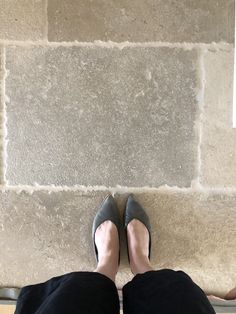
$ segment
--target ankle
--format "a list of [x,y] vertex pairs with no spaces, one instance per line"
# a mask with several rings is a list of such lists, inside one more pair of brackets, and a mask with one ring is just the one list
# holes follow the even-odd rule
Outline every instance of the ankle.
[[139,250],[131,250],[129,254],[130,260],[130,266],[131,270],[134,275],[138,273],[143,273],[149,270],[153,270],[152,269],[148,255],[143,252]]
[[117,276],[117,271],[115,271],[112,267],[102,266],[103,265],[99,266],[99,264],[96,269],[95,268],[94,272],[97,272],[104,275],[109,278],[114,282],[115,282],[116,274]]
[[100,257],[96,268],[95,271],[100,273],[108,277],[115,282],[115,278],[118,271],[119,266],[118,263],[118,256],[111,251],[107,251],[106,255],[105,255],[102,257]]
[[144,257],[146,258],[140,259],[134,259],[131,261],[130,262],[130,266],[131,270],[134,275],[138,274],[142,274],[148,271],[154,270],[153,269],[148,258]]
[[97,267],[103,267],[112,265],[114,268],[118,268],[118,254],[114,253],[112,250],[108,250],[105,255],[100,256],[99,254],[98,258],[98,262]]

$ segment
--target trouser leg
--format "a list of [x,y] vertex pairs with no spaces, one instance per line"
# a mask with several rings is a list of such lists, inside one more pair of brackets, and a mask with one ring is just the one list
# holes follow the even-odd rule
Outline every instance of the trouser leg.
[[23,288],[18,300],[15,314],[86,314],[119,314],[119,299],[116,287],[113,281],[104,275],[94,272],[76,272],[53,278],[44,283],[25,287]]
[[132,281],[127,284],[123,287],[123,302],[124,314],[193,314],[215,314],[215,312],[203,291],[191,279],[187,274],[181,271],[175,271],[167,269],[156,271],[150,271],[143,274],[139,274],[134,277]]

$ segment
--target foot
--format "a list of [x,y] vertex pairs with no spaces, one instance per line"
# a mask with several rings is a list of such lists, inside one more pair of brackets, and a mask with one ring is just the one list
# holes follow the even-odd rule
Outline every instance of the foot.
[[236,286],[235,288],[230,291],[229,291],[225,297],[226,300],[236,300]]
[[97,229],[95,233],[95,242],[98,252],[98,263],[96,271],[102,273],[110,278],[115,282],[115,277],[118,271],[119,251],[119,238],[117,229],[113,222],[107,220],[100,225]]
[[153,270],[153,268],[152,268],[148,257],[149,253],[149,233],[147,229],[143,223],[136,219],[134,219],[128,224],[127,229],[127,236],[129,253],[130,261],[130,265],[132,273],[135,275],[139,273],[143,273],[147,271]]

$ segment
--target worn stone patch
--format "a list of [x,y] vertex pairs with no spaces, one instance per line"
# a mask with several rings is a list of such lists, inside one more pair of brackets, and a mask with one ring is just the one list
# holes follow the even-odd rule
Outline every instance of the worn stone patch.
[[45,0],[0,0],[0,39],[7,40],[42,40],[45,36],[46,13],[45,4]]
[[[91,229],[94,216],[106,192],[93,192],[85,194],[78,192],[67,191],[48,194],[48,192],[42,191],[35,192],[31,195],[24,192],[17,194],[13,192],[0,193],[0,244],[1,250],[0,261],[1,271],[0,286],[21,286],[45,281],[51,277],[73,271],[86,270],[93,270],[96,265],[92,246]],[[145,208],[151,220],[152,228],[152,254],[151,261],[155,269],[167,268],[180,269],[186,272],[203,288],[205,292],[223,296],[235,286],[236,277],[236,267],[235,262],[236,256],[235,243],[236,231],[235,227],[236,223],[236,194],[215,194],[174,192],[170,193],[164,192],[140,194],[135,196]],[[132,278],[127,260],[127,253],[124,241],[124,232],[121,231],[121,264],[117,279],[117,284],[119,288]],[[127,195],[115,195],[122,218]]]
[[198,1],[194,0],[154,0],[156,1],[148,0],[144,1],[140,0],[112,1],[90,1],[84,0],[80,1],[68,0],[50,0],[48,3],[49,41],[72,41],[76,40],[80,41],[109,40],[120,42],[125,41],[138,42],[153,41],[176,42],[202,42],[206,43],[213,42],[233,42],[234,34],[234,0],[228,0],[223,1],[217,0],[202,0]]
[[197,52],[166,48],[132,48],[118,49],[70,47],[50,48],[35,47],[29,48],[7,48],[7,68],[10,73],[7,78],[6,87],[10,102],[7,106],[8,122],[8,158],[7,179],[10,184],[42,184],[69,185],[80,184],[84,185],[127,186],[158,186],[164,184],[188,187],[195,175],[196,143],[194,128],[197,110],[196,95],[197,91]]
[[201,181],[204,186],[217,187],[236,187],[236,129],[233,129],[233,116],[232,112],[233,108],[233,66],[234,62],[233,57],[233,48],[228,50],[212,51],[208,51],[205,55],[205,73],[206,77],[205,88],[205,94],[202,124],[202,135],[201,156],[202,160]]

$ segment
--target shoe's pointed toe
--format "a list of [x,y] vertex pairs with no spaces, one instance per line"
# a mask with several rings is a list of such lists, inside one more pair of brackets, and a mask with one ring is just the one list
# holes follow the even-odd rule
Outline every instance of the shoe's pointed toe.
[[133,195],[130,195],[128,198],[126,207],[125,216],[125,228],[131,220],[136,219],[141,221],[146,227],[150,232],[151,229],[150,220],[144,209],[135,199]]
[[116,203],[112,195],[108,195],[104,200],[101,205],[94,219],[92,229],[92,235],[95,253],[96,259],[98,263],[98,253],[97,248],[95,242],[95,234],[98,227],[104,222],[108,220],[113,222],[117,228],[118,234],[120,238],[120,233],[121,223],[119,211],[117,207]]
[[124,216],[124,223],[125,229],[126,229],[129,223],[134,219],[136,219],[143,223],[147,229],[149,233],[149,257],[150,259],[151,251],[151,227],[150,220],[146,212],[142,206],[138,203],[132,194],[128,197],[127,201]]

